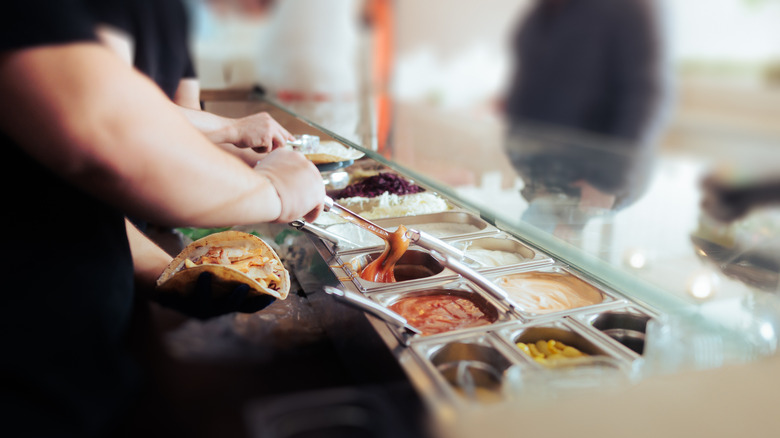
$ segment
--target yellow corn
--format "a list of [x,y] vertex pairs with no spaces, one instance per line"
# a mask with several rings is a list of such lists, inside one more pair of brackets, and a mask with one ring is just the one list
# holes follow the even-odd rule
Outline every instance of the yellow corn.
[[517,346],[522,351],[530,356],[531,354],[531,352],[529,348],[525,343],[519,342],[518,341]]

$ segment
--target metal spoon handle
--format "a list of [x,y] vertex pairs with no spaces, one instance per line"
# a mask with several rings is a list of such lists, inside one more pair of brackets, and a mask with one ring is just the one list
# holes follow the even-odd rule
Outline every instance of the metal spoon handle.
[[356,293],[329,286],[324,286],[325,292],[350,305],[371,314],[392,325],[416,334],[422,333],[420,330],[408,324],[405,318],[391,310],[360,295]]
[[299,230],[308,232],[322,239],[329,241],[337,246],[358,247],[359,245],[322,227],[309,223],[303,220],[298,219],[289,223],[289,225]]
[[410,228],[406,230],[406,235],[410,240],[411,242],[430,251],[435,251],[439,253],[448,255],[460,260],[464,261],[470,265],[480,267],[482,264],[470,257],[464,252],[436,237],[428,233]]
[[346,208],[334,202],[332,198],[326,196],[324,206],[324,211],[331,211],[348,221],[365,229],[386,241],[390,240],[390,232],[368,220]]
[[480,273],[476,271],[449,254],[431,250],[430,252],[434,259],[466,278],[490,294],[495,298],[510,307],[517,308],[517,304],[511,299],[507,293]]

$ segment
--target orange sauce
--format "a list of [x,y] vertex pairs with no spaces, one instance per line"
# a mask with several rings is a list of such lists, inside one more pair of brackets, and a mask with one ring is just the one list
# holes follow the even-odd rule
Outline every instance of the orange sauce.
[[389,237],[385,242],[385,247],[383,252],[378,258],[367,265],[360,273],[361,278],[368,281],[385,283],[396,282],[394,271],[394,266],[407,250],[410,243],[410,239],[406,235],[407,228],[401,224]]

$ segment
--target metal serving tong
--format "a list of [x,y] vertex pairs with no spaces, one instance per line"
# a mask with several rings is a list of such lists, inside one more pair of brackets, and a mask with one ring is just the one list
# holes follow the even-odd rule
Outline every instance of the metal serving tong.
[[324,291],[341,301],[347,304],[376,316],[387,323],[401,329],[410,334],[422,334],[420,330],[410,325],[404,317],[391,310],[356,293],[329,286],[324,286]]
[[322,227],[312,224],[300,219],[289,222],[289,225],[299,230],[308,232],[318,237],[328,241],[337,246],[345,245],[353,247],[358,247],[359,245],[353,242]]
[[[509,307],[517,307],[504,290],[461,261],[468,259],[464,252],[425,232],[413,229],[407,229],[406,235],[412,243],[428,250],[432,256],[440,263],[468,279]],[[334,212],[344,219],[361,227],[387,241],[392,233],[333,201],[329,196],[325,200],[324,210]]]

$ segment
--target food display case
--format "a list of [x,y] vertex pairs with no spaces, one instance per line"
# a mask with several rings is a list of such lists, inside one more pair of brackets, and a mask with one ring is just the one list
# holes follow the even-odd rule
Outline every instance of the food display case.
[[[550,221],[533,224],[525,212],[548,214],[543,203],[532,206],[521,199],[522,185],[513,173],[511,146],[477,150],[479,164],[454,146],[436,165],[428,166],[426,159],[410,159],[402,145],[394,150],[381,152],[352,142],[262,96],[249,93],[245,99],[212,102],[210,110],[232,116],[266,110],[295,134],[307,134],[339,142],[366,155],[347,164],[321,170],[328,194],[335,199],[353,181],[383,172],[394,173],[444,202],[441,211],[370,217],[378,225],[391,231],[401,225],[431,233],[465,254],[503,254],[498,262],[468,265],[481,276],[507,293],[508,300],[445,265],[439,254],[413,244],[396,265],[396,283],[377,283],[361,278],[360,271],[383,252],[384,243],[352,224],[324,215],[314,223],[282,229],[283,258],[346,369],[364,383],[399,381],[410,389],[394,402],[405,407],[402,416],[416,427],[407,436],[473,437],[479,430],[512,437],[521,429],[533,434],[551,430],[540,423],[564,415],[574,420],[554,426],[562,434],[583,430],[608,436],[623,436],[630,421],[634,435],[644,436],[672,430],[679,436],[693,429],[674,418],[672,411],[683,407],[697,413],[729,412],[723,421],[738,415],[756,415],[749,405],[739,409],[707,397],[716,381],[729,389],[731,400],[777,400],[777,396],[742,378],[752,372],[780,381],[772,370],[779,318],[774,297],[719,270],[695,239],[719,235],[699,210],[699,200],[687,191],[696,185],[690,169],[703,170],[684,160],[661,161],[636,207],[620,211],[592,210],[585,220],[570,209]],[[370,309],[324,292],[328,286],[360,297],[376,308],[391,310],[422,331],[417,334]],[[765,417],[760,430],[776,430],[777,420]],[[488,162],[480,178],[461,179]],[[720,420],[710,418],[706,430],[715,433]],[[686,394],[668,399],[670,386]],[[509,184],[497,180],[513,175]],[[407,108],[407,117],[418,109]],[[612,165],[619,160],[602,158]],[[439,153],[451,145],[439,145]],[[654,424],[660,417],[666,425]]]

